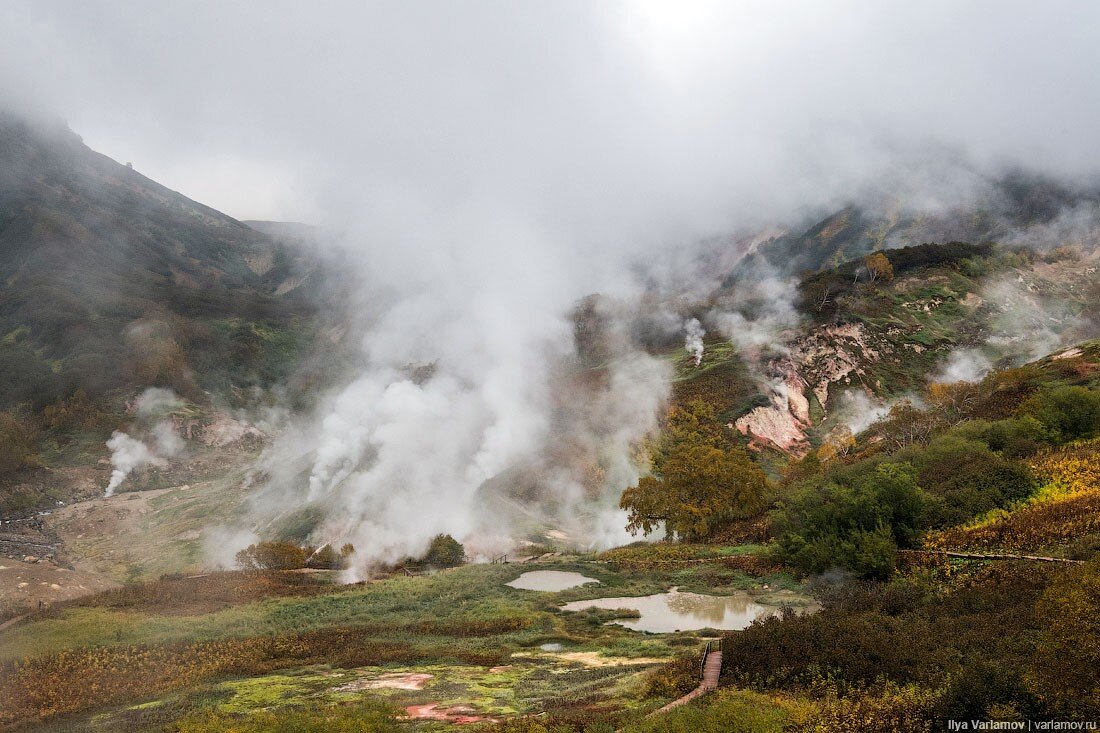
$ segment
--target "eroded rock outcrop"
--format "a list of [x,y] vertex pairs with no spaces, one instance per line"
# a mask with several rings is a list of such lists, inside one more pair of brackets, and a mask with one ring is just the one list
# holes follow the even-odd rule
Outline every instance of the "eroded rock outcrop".
[[867,386],[869,364],[879,361],[882,355],[893,348],[889,343],[873,337],[861,323],[822,326],[788,343],[786,354],[768,362],[764,367],[771,404],[757,407],[732,424],[741,434],[751,436],[751,445],[757,448],[768,445],[798,456],[804,455],[811,447],[806,431],[812,426],[810,394],[824,411],[828,410],[832,385],[849,385],[857,381]]

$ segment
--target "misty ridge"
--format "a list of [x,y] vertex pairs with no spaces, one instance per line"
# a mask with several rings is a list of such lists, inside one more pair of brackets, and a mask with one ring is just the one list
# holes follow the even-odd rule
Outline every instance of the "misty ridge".
[[[26,373],[10,387],[37,390],[44,405],[78,388],[93,396],[134,381],[167,387],[196,402],[220,404],[249,424],[264,422],[274,442],[256,464],[256,484],[246,520],[211,533],[211,559],[230,565],[237,550],[291,524],[316,545],[354,543],[364,568],[420,554],[438,533],[459,537],[474,557],[494,557],[543,526],[578,546],[600,548],[631,540],[618,497],[648,470],[639,446],[655,434],[670,398],[674,370],[666,355],[683,350],[698,368],[706,359],[707,337],[725,339],[744,360],[766,420],[778,420],[782,438],[742,417],[737,428],[783,449],[799,448],[811,423],[804,379],[786,359],[793,341],[816,321],[844,323],[843,312],[823,313],[847,285],[870,279],[859,258],[922,242],[995,242],[1006,251],[1076,249],[1086,275],[1097,257],[1097,188],[1016,168],[985,172],[944,156],[938,160],[948,187],[913,188],[937,164],[930,153],[919,176],[900,173],[873,193],[855,192],[840,209],[798,213],[730,232],[666,243],[641,242],[587,256],[522,229],[491,231],[458,252],[450,243],[363,247],[355,234],[302,225],[238,222],[195,204],[88,150],[62,128],[44,137],[10,116],[5,135],[7,201],[31,201],[22,230],[43,243],[22,259],[11,250],[6,316],[27,357],[9,353]],[[1048,313],[1011,271],[981,277],[982,297],[999,305],[989,333],[948,355],[941,368],[944,381],[977,380],[995,364],[1021,363],[1095,335],[1095,310]],[[108,442],[114,467],[109,493],[136,467],[161,464],[178,450],[118,433]],[[842,410],[856,433],[914,384],[878,385],[842,395]],[[167,217],[184,218],[203,238],[164,248],[155,230],[133,230],[135,216],[155,227]],[[73,372],[34,366],[31,350],[51,333],[72,334],[49,346]],[[271,325],[204,330],[203,320],[242,314],[242,305]],[[94,342],[72,326],[96,311],[112,316]],[[817,276],[839,265],[842,284],[806,303]],[[257,330],[290,325],[292,338],[257,342]],[[244,366],[221,376],[208,366],[217,353]],[[198,241],[210,263],[195,270]],[[94,205],[73,207],[74,194]],[[53,161],[42,178],[39,160]]]

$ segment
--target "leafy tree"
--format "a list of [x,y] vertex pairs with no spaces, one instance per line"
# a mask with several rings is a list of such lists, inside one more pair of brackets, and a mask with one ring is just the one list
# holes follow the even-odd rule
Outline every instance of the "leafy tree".
[[872,283],[878,280],[888,281],[893,279],[894,273],[891,262],[883,252],[875,252],[864,259],[864,267],[868,273]]
[[628,531],[649,534],[663,524],[667,536],[694,541],[705,539],[721,526],[733,520],[754,515],[763,510],[767,479],[763,472],[744,450],[734,445],[723,433],[723,428],[715,419],[713,409],[701,402],[694,402],[685,407],[672,410],[661,442],[652,453],[653,474],[640,479],[637,485],[624,491],[619,505],[628,512]]
[[433,538],[426,553],[422,559],[422,563],[435,567],[454,567],[465,563],[465,548],[449,534],[439,534]]

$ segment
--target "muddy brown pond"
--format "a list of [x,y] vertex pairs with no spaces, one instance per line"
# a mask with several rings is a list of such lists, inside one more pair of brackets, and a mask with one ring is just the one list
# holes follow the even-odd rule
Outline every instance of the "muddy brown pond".
[[[580,611],[591,608],[637,610],[640,618],[619,619],[610,622],[635,630],[652,633],[667,633],[711,628],[721,630],[738,630],[746,628],[756,619],[776,615],[782,612],[783,605],[760,603],[746,592],[727,596],[712,596],[680,591],[675,588],[665,593],[638,597],[601,598],[567,603],[560,608],[566,611]],[[796,613],[811,613],[819,609],[815,603],[801,606],[791,605]]]

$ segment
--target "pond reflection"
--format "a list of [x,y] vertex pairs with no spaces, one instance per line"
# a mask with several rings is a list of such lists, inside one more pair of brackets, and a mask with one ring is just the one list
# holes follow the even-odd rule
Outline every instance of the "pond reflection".
[[[666,633],[710,628],[724,630],[739,630],[748,626],[756,619],[779,614],[782,610],[782,606],[759,603],[746,592],[727,596],[711,596],[679,591],[674,588],[665,593],[639,597],[604,598],[572,602],[561,606],[564,611],[579,611],[591,608],[637,610],[640,614],[639,618],[621,619],[610,622],[635,630],[653,633]],[[818,610],[816,605],[795,608],[796,612],[803,613]]]

